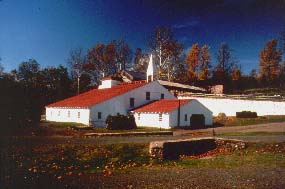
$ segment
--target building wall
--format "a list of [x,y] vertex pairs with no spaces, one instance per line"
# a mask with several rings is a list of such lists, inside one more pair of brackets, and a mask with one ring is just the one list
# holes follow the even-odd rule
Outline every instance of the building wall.
[[159,113],[135,113],[134,115],[136,122],[137,126],[140,127],[149,127],[166,128],[170,128],[169,125],[169,114],[167,113],[162,113],[161,116],[162,119],[159,119]]
[[120,81],[113,80],[109,79],[110,80],[103,80],[101,84],[102,85],[99,85],[98,89],[111,88],[111,87],[116,85],[120,83]]
[[285,115],[285,102],[267,101],[247,100],[225,99],[206,98],[200,97],[183,97],[183,99],[196,99],[198,100],[213,112],[213,115],[216,116],[220,113],[224,113],[228,116],[236,116],[236,112],[245,111],[250,111],[257,112],[258,116],[269,115]]
[[[130,98],[134,98],[135,100],[135,107],[137,107],[147,103],[151,101],[160,99],[162,93],[164,94],[164,98],[166,99],[170,99],[175,98],[173,94],[171,93],[156,81],[149,83],[141,87],[130,91],[126,93],[108,100],[94,106],[90,108],[90,121],[94,127],[105,127],[105,121],[108,115],[115,115],[118,113],[126,115],[132,108],[130,106]],[[146,92],[150,92],[150,100],[146,100]],[[98,112],[101,112],[102,118],[98,120]]]
[[[61,122],[72,122],[81,123],[87,125],[89,124],[89,117],[90,111],[89,109],[77,108],[55,108],[47,107],[46,110],[46,120],[50,121]],[[80,114],[78,118],[78,113]]]
[[[193,113],[194,114],[203,114],[205,117],[205,123],[208,127],[209,126],[213,124],[213,120],[212,119],[213,115],[211,111],[208,109],[202,104],[195,100],[194,100],[180,107],[180,126],[186,127],[184,126],[190,126],[190,119]],[[175,127],[178,126],[178,109],[174,110],[175,111],[170,112],[170,125],[171,127]],[[185,113],[187,115],[187,119],[185,122]]]

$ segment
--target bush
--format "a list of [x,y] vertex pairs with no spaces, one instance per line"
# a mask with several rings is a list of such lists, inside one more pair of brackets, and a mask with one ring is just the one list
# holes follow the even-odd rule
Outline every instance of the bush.
[[236,112],[236,117],[239,118],[257,118],[257,113],[255,112],[247,111],[244,111],[240,112]]
[[217,116],[219,120],[225,121],[227,118],[226,114],[224,113],[219,113],[218,116]]
[[135,121],[135,119],[133,115],[123,115],[118,113],[118,114],[114,116],[110,115],[107,117],[106,122],[106,129],[113,130],[125,130],[136,129],[137,127]]

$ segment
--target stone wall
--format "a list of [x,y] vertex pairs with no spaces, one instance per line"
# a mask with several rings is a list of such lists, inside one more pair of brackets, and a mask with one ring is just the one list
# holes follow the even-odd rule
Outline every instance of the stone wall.
[[232,151],[245,148],[245,142],[241,141],[242,140],[228,139],[209,137],[203,137],[205,138],[201,138],[182,140],[161,141],[151,142],[150,145],[150,150],[149,148],[150,156],[154,159],[177,159],[182,155],[187,155],[185,156],[194,155],[199,155],[215,149],[218,148],[224,148],[228,151]]

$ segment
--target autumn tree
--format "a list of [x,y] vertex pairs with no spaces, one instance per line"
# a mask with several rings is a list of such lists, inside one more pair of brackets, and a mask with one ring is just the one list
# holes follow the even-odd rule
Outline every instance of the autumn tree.
[[200,63],[200,49],[198,45],[198,43],[194,43],[196,44],[193,44],[186,58],[186,61],[188,65],[188,73],[190,81],[196,81],[198,78],[198,70]]
[[173,68],[176,65],[172,65],[177,61],[179,57],[182,53],[183,48],[181,44],[176,40],[175,41],[173,33],[170,28],[164,27],[157,27],[154,32],[150,39],[149,43],[150,47],[153,51],[158,59],[159,77],[160,79],[163,75],[168,79],[166,80],[170,80],[173,72]]
[[260,73],[263,80],[268,81],[272,84],[277,78],[280,71],[280,63],[282,54],[281,50],[278,50],[277,47],[277,41],[278,40],[275,39],[271,40],[266,43],[264,48],[260,51],[259,55],[259,59]]
[[100,79],[101,75],[103,78],[105,75],[109,75],[114,73],[117,71],[116,68],[116,49],[115,44],[112,42],[106,45],[104,44],[98,44],[91,48],[87,51],[87,63],[86,68],[87,72],[91,74],[94,79],[96,80]]
[[236,81],[240,79],[241,77],[241,69],[237,66],[236,65],[233,69],[231,76],[233,81]]
[[200,53],[200,70],[201,70],[199,74],[199,80],[208,80],[210,76],[210,70],[209,72],[210,66],[210,60],[211,62],[210,54],[209,49],[210,51],[210,47],[206,45],[205,45],[203,46],[202,47]]

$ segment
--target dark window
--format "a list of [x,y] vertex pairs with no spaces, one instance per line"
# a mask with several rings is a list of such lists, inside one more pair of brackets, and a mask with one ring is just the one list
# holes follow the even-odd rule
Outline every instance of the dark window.
[[150,92],[146,92],[146,100],[150,100]]
[[102,112],[98,112],[98,119],[101,119],[102,117]]
[[164,93],[161,94],[161,99],[164,99]]
[[60,111],[58,111],[58,116],[60,116]]
[[70,117],[70,111],[68,111],[68,117]]
[[130,107],[133,108],[134,106],[134,101],[135,99],[134,98],[130,98]]
[[80,118],[80,112],[78,112],[77,117]]
[[138,120],[140,120],[140,113],[138,113]]
[[159,121],[162,121],[162,114],[160,112],[159,117]]
[[185,114],[184,120],[187,121],[187,114]]

